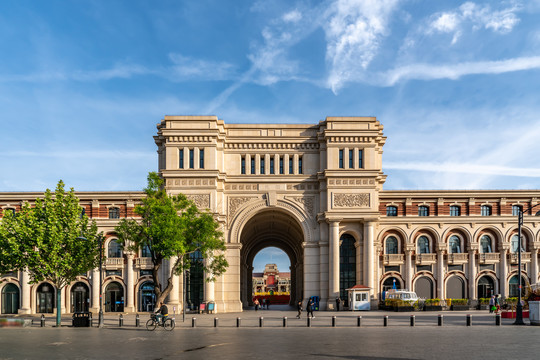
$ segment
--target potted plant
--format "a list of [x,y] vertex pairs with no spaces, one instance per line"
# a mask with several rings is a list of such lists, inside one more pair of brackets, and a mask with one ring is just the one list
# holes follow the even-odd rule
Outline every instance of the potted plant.
[[399,299],[396,299],[394,310],[394,311],[399,312],[410,312],[414,311],[414,307],[412,303],[410,302]]
[[439,298],[436,298],[432,299],[426,299],[424,303],[424,311],[442,311],[442,308],[441,301]]
[[490,298],[479,298],[478,300],[477,309],[480,310],[489,310],[489,304]]
[[468,304],[468,299],[451,299],[451,310],[456,311],[458,311],[469,310],[470,308]]

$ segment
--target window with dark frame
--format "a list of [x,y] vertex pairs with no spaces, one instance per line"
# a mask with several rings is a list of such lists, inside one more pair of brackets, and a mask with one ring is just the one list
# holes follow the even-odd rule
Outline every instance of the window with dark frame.
[[251,171],[250,171],[252,175],[256,173],[255,164],[255,158],[253,157],[251,157]]
[[299,174],[303,174],[303,163],[302,156],[299,156],[298,163],[298,170]]
[[342,169],[344,168],[344,150],[340,149],[339,152],[339,168]]
[[340,298],[344,302],[344,306],[347,306],[348,296],[346,289],[350,288],[356,284],[356,250],[354,245],[355,241],[354,237],[349,234],[343,234],[340,239],[340,262],[339,266],[340,278]]
[[110,208],[109,209],[109,219],[119,219],[120,217],[120,209],[117,207],[112,207]]
[[492,214],[492,207],[488,205],[482,205],[481,208],[481,216],[491,216]]
[[429,207],[427,206],[419,206],[418,209],[418,216],[422,216],[424,217],[429,216]]
[[353,162],[354,158],[353,160],[353,155],[354,151],[353,150],[349,150],[349,164],[348,166],[350,169],[354,168]]
[[289,168],[288,172],[289,174],[293,174],[294,170],[293,172],[293,158],[291,157],[289,157]]
[[271,157],[270,160],[270,174],[275,174],[275,170],[274,165],[275,160],[274,157]]
[[513,205],[512,208],[512,215],[515,216],[519,216],[519,215],[522,211],[523,207],[520,205]]
[[358,153],[359,154],[358,158],[359,162],[359,168],[363,168],[363,150],[360,149]]
[[265,172],[265,159],[263,155],[260,159],[260,174],[264,174]]
[[189,149],[189,167],[190,169],[194,169],[194,149]]
[[284,174],[284,161],[283,156],[279,156],[279,172],[280,174]]
[[387,206],[386,211],[386,216],[397,216],[397,207],[395,206]]
[[450,216],[460,216],[460,207],[455,205],[451,205],[453,206],[450,206]]
[[179,168],[182,169],[184,168],[184,151],[185,150],[181,149],[179,151]]
[[241,174],[246,174],[246,160],[245,156],[242,156],[241,159]]
[[199,167],[200,169],[204,169],[204,149],[200,149]]

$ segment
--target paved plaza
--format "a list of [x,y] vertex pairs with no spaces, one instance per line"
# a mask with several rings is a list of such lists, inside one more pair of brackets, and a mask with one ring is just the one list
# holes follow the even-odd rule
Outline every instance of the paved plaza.
[[[316,312],[309,329],[304,313],[302,320],[295,319],[295,311],[284,309],[222,314],[188,314],[184,323],[181,314],[176,316],[176,329],[170,333],[160,328],[150,333],[144,327],[148,314],[140,315],[141,328],[135,327],[135,314],[123,314],[123,326],[119,327],[118,315],[106,314],[104,328],[72,328],[70,318],[63,317],[64,326],[60,329],[54,328],[54,317],[48,317],[44,328],[40,327],[39,317],[35,317],[33,327],[0,329],[0,359],[40,359],[53,357],[63,359],[197,359],[208,358],[231,359],[266,359],[270,358],[321,359],[465,359],[488,358],[492,359],[537,358],[540,351],[540,327],[528,326],[512,326],[513,320],[504,318],[501,326],[495,326],[495,317],[486,311],[454,312],[443,312],[444,326],[438,326],[438,313],[420,312],[402,314],[378,311],[364,312]],[[472,314],[472,326],[466,326],[466,314]],[[410,326],[410,314],[415,314],[415,327]],[[288,318],[287,328],[282,328],[284,315]],[[388,326],[383,326],[384,315],[388,315]],[[357,327],[357,318],[362,315],[361,328]],[[240,328],[235,327],[238,316],[241,320]],[[336,316],[336,326],[332,327],[332,316]],[[192,317],[196,317],[196,327],[192,328]],[[262,315],[264,328],[259,328],[259,322]],[[218,328],[213,327],[216,316],[218,320]]]

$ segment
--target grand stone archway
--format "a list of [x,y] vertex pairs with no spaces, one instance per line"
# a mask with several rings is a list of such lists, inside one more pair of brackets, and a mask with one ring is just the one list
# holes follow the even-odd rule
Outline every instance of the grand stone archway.
[[241,254],[241,302],[244,307],[252,305],[252,283],[253,261],[257,253],[261,250],[267,247],[276,247],[282,250],[288,255],[291,265],[290,269],[291,277],[291,290],[290,303],[293,304],[302,298],[303,290],[303,251],[302,244],[304,241],[304,235],[300,224],[289,214],[283,210],[275,209],[268,209],[260,212],[250,219],[243,228],[240,237],[240,242],[242,243]]

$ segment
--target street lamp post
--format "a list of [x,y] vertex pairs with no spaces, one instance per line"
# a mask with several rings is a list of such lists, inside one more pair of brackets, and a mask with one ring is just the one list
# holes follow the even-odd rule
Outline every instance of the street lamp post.
[[[532,206],[525,210],[520,209],[518,212],[518,281],[519,287],[518,302],[516,308],[516,319],[513,325],[525,325],[523,318],[522,293],[522,273],[521,275],[522,270],[521,259],[522,259],[521,252],[522,243],[521,234],[521,230],[523,223],[523,214],[527,212],[540,205],[540,203]],[[540,210],[534,215],[536,216],[540,216]]]
[[103,295],[102,284],[102,253],[103,251],[102,246],[103,242],[103,238],[100,234],[99,238],[99,308],[98,323],[98,327],[101,328],[104,326],[103,310],[102,293]]

